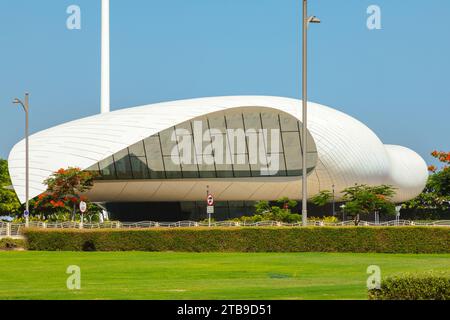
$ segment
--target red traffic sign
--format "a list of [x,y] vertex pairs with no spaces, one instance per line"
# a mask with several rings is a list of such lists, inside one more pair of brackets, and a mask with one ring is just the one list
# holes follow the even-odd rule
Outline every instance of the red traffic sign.
[[213,194],[208,194],[207,199],[207,205],[209,206],[213,206],[214,204],[214,199],[212,195]]

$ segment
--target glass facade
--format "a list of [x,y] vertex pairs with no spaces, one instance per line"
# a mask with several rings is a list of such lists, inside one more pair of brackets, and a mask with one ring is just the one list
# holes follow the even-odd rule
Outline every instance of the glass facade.
[[[88,169],[99,173],[97,179],[110,180],[151,179],[216,178],[278,176],[301,176],[302,160],[301,123],[288,114],[271,111],[254,112],[245,111],[226,114],[213,114],[191,120],[162,131],[118,152],[112,156],[105,159]],[[312,138],[308,136],[308,170],[314,169],[317,159],[317,152]]]

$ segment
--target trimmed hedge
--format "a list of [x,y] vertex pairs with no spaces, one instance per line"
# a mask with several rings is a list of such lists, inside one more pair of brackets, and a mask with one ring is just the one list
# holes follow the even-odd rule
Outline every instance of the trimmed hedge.
[[198,227],[194,228],[163,228],[141,229],[102,229],[90,230],[68,229],[25,229],[24,233],[27,239],[27,249],[32,250],[59,251],[174,251],[197,252],[367,252],[394,253],[450,253],[450,228],[444,227],[295,227],[235,227],[217,228]]
[[21,248],[25,248],[26,244],[26,243],[24,240],[20,239],[6,238],[2,238],[1,240],[0,238],[0,250],[13,250]]
[[447,274],[431,274],[417,275],[404,275],[388,278],[382,281],[380,289],[375,289],[369,290],[369,299],[372,300],[450,300],[450,276]]

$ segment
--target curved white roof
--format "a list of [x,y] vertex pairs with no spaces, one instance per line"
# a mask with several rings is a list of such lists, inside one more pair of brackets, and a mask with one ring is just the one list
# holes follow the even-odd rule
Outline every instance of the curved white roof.
[[[212,112],[241,107],[267,107],[289,113],[301,120],[301,101],[296,99],[267,96],[226,96],[183,100],[160,103],[124,109],[81,119],[47,129],[30,136],[30,197],[34,197],[46,190],[43,181],[54,171],[71,166],[85,169],[129,146],[159,132],[175,125]],[[396,203],[413,198],[423,190],[428,174],[425,162],[415,151],[399,146],[384,145],[370,129],[357,120],[337,110],[319,104],[308,102],[308,128],[316,144],[318,155],[318,163],[314,171],[308,176],[310,197],[320,190],[331,189],[333,184],[338,194],[343,189],[356,183],[362,183],[371,185],[390,184],[397,188]],[[25,196],[24,139],[14,146],[9,156],[9,169],[14,187],[21,202],[25,202]],[[288,183],[284,191],[287,196],[301,195],[301,178],[297,178],[294,182]],[[231,181],[251,181],[258,178],[239,179]],[[286,182],[291,181],[293,177],[286,177]],[[257,193],[252,196],[257,199]]]

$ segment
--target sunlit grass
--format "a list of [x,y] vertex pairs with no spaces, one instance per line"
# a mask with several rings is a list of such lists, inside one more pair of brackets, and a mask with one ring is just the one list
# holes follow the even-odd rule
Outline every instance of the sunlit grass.
[[[0,252],[0,299],[367,299],[366,281],[367,277],[366,270],[369,265],[379,265],[383,276],[404,272],[418,272],[432,270],[450,270],[450,255],[377,254],[325,253],[166,253],[132,252]],[[67,277],[66,270],[69,265],[78,265],[81,269],[81,290],[68,290],[66,286]]]

